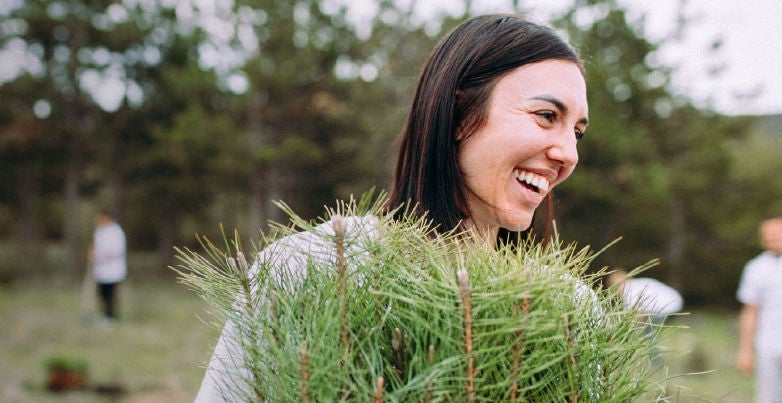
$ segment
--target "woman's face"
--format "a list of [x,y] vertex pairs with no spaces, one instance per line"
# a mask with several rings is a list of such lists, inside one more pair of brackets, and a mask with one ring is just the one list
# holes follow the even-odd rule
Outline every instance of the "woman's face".
[[571,174],[578,162],[577,141],[586,129],[588,111],[585,80],[578,66],[574,62],[559,60],[548,60],[522,66],[510,71],[496,82],[489,101],[487,118],[483,127],[459,142],[458,163],[466,185],[466,195],[469,217],[466,221],[467,227],[495,234],[500,227],[514,232],[524,230],[530,226],[534,211],[549,192]]

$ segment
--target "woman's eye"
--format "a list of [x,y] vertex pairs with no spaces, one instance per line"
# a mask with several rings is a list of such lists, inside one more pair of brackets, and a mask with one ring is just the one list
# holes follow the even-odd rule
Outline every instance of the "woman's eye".
[[575,132],[575,136],[576,140],[580,140],[585,136],[585,132],[581,130],[576,129]]
[[539,111],[535,112],[536,115],[544,119],[549,123],[553,123],[556,121],[557,117],[557,113],[553,111],[545,110],[541,111]]

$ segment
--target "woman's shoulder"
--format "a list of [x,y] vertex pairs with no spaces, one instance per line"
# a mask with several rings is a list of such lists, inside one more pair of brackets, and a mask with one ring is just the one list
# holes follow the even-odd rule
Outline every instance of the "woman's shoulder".
[[363,238],[373,238],[377,235],[379,219],[375,216],[371,215],[357,216],[345,216],[333,215],[327,220],[307,230],[302,231],[283,237],[269,245],[286,248],[302,249],[303,246],[305,251],[314,246],[333,245],[335,240],[338,235],[348,241]]
[[324,262],[334,258],[337,248],[337,242],[341,242],[346,252],[351,254],[360,253],[365,250],[366,243],[377,237],[379,219],[373,215],[355,216],[342,216],[332,215],[329,219],[308,229],[284,236],[266,245],[257,255],[256,265],[267,266],[277,270],[286,268],[295,272],[299,272],[310,262]]

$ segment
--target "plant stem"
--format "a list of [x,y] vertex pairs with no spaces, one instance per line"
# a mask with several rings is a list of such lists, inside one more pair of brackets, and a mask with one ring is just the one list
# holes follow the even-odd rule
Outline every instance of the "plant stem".
[[305,403],[309,402],[309,396],[308,392],[309,380],[308,359],[307,352],[307,343],[304,339],[300,348],[300,360],[301,382],[301,402]]
[[269,309],[270,311],[270,317],[278,320],[276,326],[272,326],[271,331],[274,342],[276,347],[279,348],[281,347],[281,343],[278,332],[277,332],[276,328],[279,327],[279,317],[277,309],[277,304],[278,296],[276,291],[272,291],[270,297]]
[[[427,383],[425,387],[425,391],[424,398],[421,402],[430,402],[432,399],[431,384]],[[435,352],[434,345],[430,344],[428,350],[428,363],[430,366],[434,364]]]
[[[350,350],[350,340],[348,326],[347,305],[345,293],[347,280],[344,239],[346,230],[345,224],[340,215],[332,215],[332,223],[335,234],[335,242],[337,258],[337,268],[339,283],[339,295],[340,309],[341,327],[342,357],[341,364],[344,368],[348,361]],[[343,394],[342,399],[347,400],[350,393],[350,387],[346,384],[343,389]]]
[[[523,348],[523,331],[520,329],[516,331],[516,337],[517,341],[513,347],[513,355],[512,362],[511,379],[513,379],[513,383],[511,387],[510,400],[513,403],[517,402],[518,396],[518,374],[521,358],[521,352]],[[518,309],[514,304],[514,316],[518,315],[518,311],[520,310],[522,316],[520,320],[524,321],[529,310],[529,299],[525,297],[522,300]]]
[[335,241],[337,257],[337,264],[339,283],[339,290],[341,317],[341,332],[343,347],[343,359],[346,358],[349,352],[349,335],[347,323],[347,310],[345,297],[346,283],[346,273],[345,250],[344,239],[346,228],[341,216],[337,215],[332,217],[332,222],[336,237]]
[[392,349],[394,361],[394,364],[397,374],[401,377],[404,372],[404,365],[405,343],[401,330],[397,327],[394,331],[392,338]]
[[474,367],[474,361],[472,339],[472,316],[471,307],[470,288],[468,274],[464,268],[457,271],[457,277],[462,300],[463,314],[464,340],[465,354],[467,358],[466,402],[470,403],[474,402],[475,397],[474,392],[475,372]]
[[376,387],[374,395],[374,402],[377,403],[381,403],[383,399],[382,399],[384,384],[384,378],[382,377],[378,377],[376,383]]

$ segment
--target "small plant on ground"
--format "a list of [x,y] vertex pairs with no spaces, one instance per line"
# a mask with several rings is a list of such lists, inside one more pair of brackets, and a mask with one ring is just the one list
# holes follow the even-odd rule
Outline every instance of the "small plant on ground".
[[85,359],[62,356],[53,356],[46,360],[45,366],[47,373],[46,387],[51,391],[60,392],[71,390],[80,390],[88,387],[88,365]]

